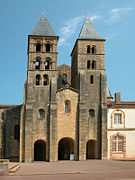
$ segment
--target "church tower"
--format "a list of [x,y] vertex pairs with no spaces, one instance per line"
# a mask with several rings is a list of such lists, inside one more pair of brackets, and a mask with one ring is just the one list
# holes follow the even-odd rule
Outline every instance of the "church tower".
[[[57,116],[56,111],[57,107],[56,100],[57,80],[57,47],[58,37],[53,30],[44,14],[44,12],[36,26],[31,35],[28,36],[28,59],[27,76],[27,80],[25,84],[24,113],[24,119],[22,123],[21,131],[23,132],[22,134],[20,146],[20,161],[31,162],[35,160],[43,160],[48,161],[52,158],[53,160],[52,154],[50,150],[50,145],[53,150],[53,145],[55,141],[55,137],[53,129],[55,126]],[[41,152],[45,150],[47,152]],[[39,148],[41,150],[39,153]]]
[[95,28],[91,23],[88,17],[86,17],[82,28],[78,38],[71,54],[72,61],[71,70],[71,83],[72,87],[77,89],[80,91],[80,95],[78,109],[79,116],[78,129],[78,142],[79,160],[83,160],[91,158],[106,158],[107,154],[107,120],[106,91],[107,87],[106,86],[106,79],[104,63],[104,55],[105,57],[104,48],[104,40],[99,34]]

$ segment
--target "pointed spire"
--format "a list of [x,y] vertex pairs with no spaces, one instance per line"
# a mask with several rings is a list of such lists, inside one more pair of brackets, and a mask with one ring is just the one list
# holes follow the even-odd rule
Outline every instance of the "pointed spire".
[[86,17],[80,33],[78,39],[102,39],[102,38],[98,32],[97,31],[95,27],[93,26],[88,17],[88,15],[86,15]]
[[110,98],[111,97],[112,98],[111,92],[110,91],[107,85],[107,97]]
[[48,36],[56,36],[55,32],[54,31],[50,25],[47,19],[44,14],[44,11],[43,11],[40,19],[33,31],[32,34],[33,35]]

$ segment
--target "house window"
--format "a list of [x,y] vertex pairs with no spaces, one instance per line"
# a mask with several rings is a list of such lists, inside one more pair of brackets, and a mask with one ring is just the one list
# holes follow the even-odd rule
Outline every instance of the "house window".
[[37,86],[40,85],[41,77],[39,74],[37,75],[36,76],[36,84]]
[[92,54],[96,54],[96,46],[94,44],[92,47]]
[[96,61],[94,59],[92,62],[92,69],[95,69],[96,67]]
[[36,52],[40,52],[41,50],[41,45],[42,44],[38,43],[36,45]]
[[45,113],[44,109],[40,109],[39,112],[39,119],[43,119],[45,117]]
[[50,44],[48,42],[46,45],[46,52],[50,52]]
[[87,47],[87,53],[90,53],[90,50],[91,48],[89,44]]
[[46,86],[49,84],[49,79],[47,74],[45,74],[44,77],[43,85]]
[[122,124],[122,114],[114,114],[114,124]]
[[71,110],[71,106],[70,101],[66,100],[68,101],[65,101],[65,113],[69,113]]
[[94,76],[92,74],[90,77],[90,84],[94,84]]
[[91,61],[89,59],[87,62],[87,69],[90,69],[90,65]]
[[89,118],[94,117],[95,117],[95,110],[94,109],[90,109],[89,112]]
[[14,127],[14,139],[19,141],[20,139],[20,127],[21,126],[17,125],[15,126]]
[[123,147],[124,143],[124,137],[122,136],[114,136],[112,139],[112,151],[115,152],[123,152],[123,149],[124,145]]
[[35,65],[35,69],[40,69],[40,60],[36,60]]
[[63,85],[67,84],[67,74],[62,74],[62,83]]

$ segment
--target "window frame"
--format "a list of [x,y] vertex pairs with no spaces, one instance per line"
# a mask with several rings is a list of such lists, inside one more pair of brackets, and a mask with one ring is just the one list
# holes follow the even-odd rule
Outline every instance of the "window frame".
[[95,116],[95,110],[93,109],[89,109],[89,118],[94,118]]
[[65,100],[65,114],[69,114],[71,111],[71,102],[69,100]]
[[[45,110],[41,108],[40,108],[38,112],[38,118],[41,120],[45,118]],[[41,113],[42,111],[42,115],[41,117]]]

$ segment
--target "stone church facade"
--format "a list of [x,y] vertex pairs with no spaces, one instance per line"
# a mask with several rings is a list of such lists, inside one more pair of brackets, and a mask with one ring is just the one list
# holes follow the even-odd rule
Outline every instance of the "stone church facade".
[[[58,67],[57,64],[57,56],[58,37],[53,30],[43,13],[31,35],[28,36],[28,55],[27,78],[24,87],[24,101],[22,105],[15,106],[11,105],[0,105],[0,158],[7,158],[13,161],[27,162],[40,161],[76,160],[97,159],[95,158],[102,159],[122,157],[122,158],[126,157],[125,146],[125,139],[120,139],[120,143],[123,140],[122,148],[116,147],[113,146],[119,146],[119,139],[122,133],[120,131],[132,132],[135,137],[135,126],[126,130],[121,128],[125,128],[124,122],[122,119],[124,115],[117,115],[119,127],[107,125],[110,123],[111,109],[115,108],[117,114],[121,114],[121,103],[118,94],[116,94],[119,103],[113,100],[107,86],[104,63],[104,40],[100,35],[87,17],[85,20],[77,40],[71,53],[71,67],[65,64]],[[133,112],[135,112],[135,103],[132,103]],[[131,157],[135,156],[135,152],[133,149]],[[126,107],[130,106],[131,103],[127,103]],[[111,122],[115,125],[116,120]],[[117,143],[114,143],[114,139],[118,141]],[[123,157],[121,150],[123,150]]]

